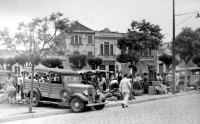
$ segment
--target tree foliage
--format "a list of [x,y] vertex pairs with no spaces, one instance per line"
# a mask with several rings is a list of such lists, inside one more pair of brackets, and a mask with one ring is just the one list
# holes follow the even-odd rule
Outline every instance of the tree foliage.
[[[169,70],[170,68],[170,67],[173,63],[173,56],[171,55],[169,55],[165,53],[163,54],[162,55],[158,57],[159,61],[163,62],[166,66]],[[179,63],[179,61],[176,57],[175,59],[175,65],[178,65]]]
[[136,64],[137,63],[144,52],[145,51],[149,49],[153,50],[157,50],[161,45],[163,36],[160,32],[161,30],[159,26],[157,25],[151,24],[150,22],[146,22],[145,20],[140,21],[142,22],[132,21],[131,25],[131,29],[128,29],[127,35],[119,39],[118,38],[117,45],[118,43],[118,48],[122,50],[121,55],[118,55],[117,60],[119,62],[130,62],[132,65],[134,60]]
[[[173,56],[171,55],[169,55],[165,53],[163,54],[162,55],[158,57],[159,61],[161,61],[167,66],[171,66],[173,63]],[[179,61],[176,57],[175,59],[175,65],[178,65],[179,63]]]
[[74,69],[83,69],[84,66],[86,66],[86,62],[87,56],[85,55],[73,55],[68,58],[70,63],[71,63],[71,67]]
[[47,67],[54,68],[59,67],[57,68],[62,68],[62,60],[57,58],[46,58],[42,60],[41,63],[42,64],[46,66]]
[[16,62],[21,65],[22,65],[23,68],[26,64],[27,63],[31,62],[30,61],[27,55],[25,54],[23,55],[17,55],[15,58]]
[[87,61],[89,65],[90,65],[93,70],[97,69],[99,65],[100,66],[102,63],[102,59],[100,58],[89,58]]
[[35,62],[38,63],[38,59],[39,60],[44,56],[45,56],[48,51],[52,49],[59,40],[54,40],[58,33],[60,32],[67,31],[70,29],[71,25],[68,19],[66,18],[62,18],[63,14],[59,12],[57,13],[53,13],[48,17],[39,18],[35,18],[30,22],[25,24],[24,22],[19,23],[18,30],[16,33],[14,38],[11,38],[7,30],[4,30],[1,34],[3,40],[4,38],[4,45],[5,45],[10,49],[15,50],[18,54],[22,55],[21,54],[17,49],[19,45],[25,52],[31,61],[31,62]]
[[181,58],[179,59],[183,60],[187,65],[191,59],[192,59],[195,54],[195,52],[194,45],[193,45],[198,38],[198,36],[197,32],[194,31],[190,28],[184,27],[186,28],[183,28],[181,32],[178,35],[175,40],[175,53]]

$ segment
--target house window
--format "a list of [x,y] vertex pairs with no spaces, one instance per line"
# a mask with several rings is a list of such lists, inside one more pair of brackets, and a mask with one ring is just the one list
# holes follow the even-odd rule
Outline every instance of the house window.
[[74,36],[71,36],[71,44],[74,44]]
[[88,36],[88,44],[93,44],[93,37],[92,36]]
[[105,55],[109,55],[109,42],[104,42],[104,53]]
[[100,54],[103,55],[103,44],[100,44]]
[[75,35],[75,44],[78,44],[78,35]]
[[149,49],[149,55],[152,55],[152,51],[153,50]]
[[93,53],[92,52],[88,52],[88,58],[93,58]]
[[110,47],[110,54],[113,55],[113,44],[111,44]]
[[82,38],[83,37],[79,36],[79,44],[82,44]]
[[82,37],[78,35],[73,35],[75,36],[71,36],[71,44],[82,44]]

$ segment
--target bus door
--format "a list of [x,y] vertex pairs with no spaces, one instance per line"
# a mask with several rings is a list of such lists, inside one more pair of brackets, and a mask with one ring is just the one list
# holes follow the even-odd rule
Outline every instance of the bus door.
[[56,73],[52,73],[51,75],[50,73],[50,90],[49,94],[50,92],[50,97],[49,98],[61,99],[60,98],[60,92],[63,88],[62,79],[61,75]]

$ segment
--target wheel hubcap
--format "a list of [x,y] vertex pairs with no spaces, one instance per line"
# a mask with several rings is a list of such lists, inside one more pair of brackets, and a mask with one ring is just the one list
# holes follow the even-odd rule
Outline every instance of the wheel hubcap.
[[63,94],[64,99],[65,98],[67,97],[67,93],[65,91]]
[[37,102],[37,98],[35,97],[33,97],[33,102]]
[[80,108],[80,103],[79,102],[75,102],[74,106],[76,107],[74,108],[78,108],[76,109]]

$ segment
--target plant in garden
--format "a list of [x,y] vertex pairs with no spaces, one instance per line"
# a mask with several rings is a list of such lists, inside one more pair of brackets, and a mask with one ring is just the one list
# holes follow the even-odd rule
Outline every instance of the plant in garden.
[[[173,63],[173,59],[172,55],[169,55],[165,53],[162,54],[162,55],[158,57],[159,61],[161,61],[165,64],[168,71],[170,70],[170,67]],[[176,57],[175,61],[175,65],[178,65],[179,63],[179,61]]]
[[57,68],[62,68],[62,60],[57,58],[45,58],[41,61],[41,65],[42,64],[45,66],[50,68],[54,68],[59,67]]
[[102,59],[100,58],[89,58],[87,61],[89,65],[90,65],[93,70],[97,69],[99,65],[100,66],[102,63]]
[[76,70],[77,69],[83,69],[84,66],[86,66],[86,62],[87,56],[85,55],[73,55],[68,58],[70,63],[71,63],[71,65],[72,69]]

